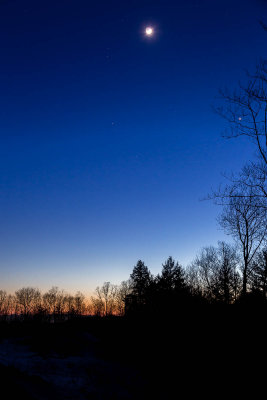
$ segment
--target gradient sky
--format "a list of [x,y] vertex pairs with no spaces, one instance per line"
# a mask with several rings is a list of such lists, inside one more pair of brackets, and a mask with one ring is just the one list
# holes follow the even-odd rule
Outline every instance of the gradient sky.
[[[153,273],[159,273],[163,261],[170,255],[186,266],[204,245],[216,245],[217,241],[226,238],[215,220],[221,210],[210,202],[200,200],[223,181],[222,172],[238,170],[251,155],[252,150],[246,141],[226,141],[220,136],[227,124],[211,110],[220,87],[233,87],[245,77],[244,69],[253,70],[260,57],[265,57],[267,37],[259,23],[260,19],[266,21],[267,6],[265,1],[231,0],[144,1],[34,0],[0,0],[0,219],[0,287],[10,291],[26,285],[37,286],[44,291],[54,285],[70,291],[82,290],[87,295],[106,280],[115,283],[127,279],[138,259],[143,259]],[[155,28],[154,38],[146,38],[143,31],[148,24]]]

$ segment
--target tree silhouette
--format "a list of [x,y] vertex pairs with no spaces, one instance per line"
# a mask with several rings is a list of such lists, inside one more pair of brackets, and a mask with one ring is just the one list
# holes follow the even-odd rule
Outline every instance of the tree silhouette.
[[247,292],[248,279],[253,270],[253,259],[265,239],[267,231],[267,221],[266,216],[267,216],[265,208],[258,207],[253,196],[241,197],[237,197],[231,198],[229,204],[225,206],[219,220],[220,225],[223,227],[227,234],[231,234],[239,246],[242,253],[242,292],[244,296]]
[[25,317],[29,316],[29,314],[36,312],[38,307],[39,307],[41,300],[41,294],[39,290],[35,288],[29,287],[24,287],[15,292],[16,299],[17,303],[21,308],[22,312],[24,316]]
[[182,267],[170,256],[165,262],[166,263],[162,264],[162,268],[161,275],[158,275],[157,279],[157,283],[160,289],[160,290],[167,291],[177,291],[185,288],[185,273]]
[[80,316],[84,313],[85,309],[85,298],[84,294],[79,291],[75,293],[74,300],[74,311],[75,315],[79,315]]
[[217,255],[218,259],[217,263],[217,267],[214,271],[214,283],[213,292],[216,299],[226,304],[230,304],[237,300],[239,294],[240,284],[240,276],[237,269],[238,261],[238,256],[235,247],[232,246],[222,241],[218,243]]
[[116,286],[112,284],[109,282],[105,282],[103,283],[102,287],[98,287],[97,286],[96,291],[99,301],[103,303],[105,316],[113,314],[115,310],[116,300],[115,302],[116,296],[116,290],[117,292]]
[[3,315],[5,312],[5,307],[7,299],[8,296],[6,291],[4,290],[0,290],[0,315]]
[[67,300],[66,294],[65,294],[63,290],[59,290],[59,288],[55,286],[53,286],[50,290],[43,295],[43,302],[44,306],[46,309],[48,314],[51,316],[53,315],[53,319],[60,319],[63,317],[66,310],[66,306],[69,305],[70,307],[70,299]]
[[162,269],[161,273],[155,279],[153,295],[154,299],[154,303],[156,303],[157,311],[161,313],[162,315],[171,313],[176,312],[178,308],[181,310],[181,307],[187,307],[188,298],[187,297],[189,293],[185,278],[185,272],[181,265],[177,262],[170,256],[162,265]]
[[251,278],[251,285],[253,290],[257,290],[261,293],[262,293],[264,299],[266,299],[267,297],[267,249],[263,249],[257,256],[254,262],[253,270]]
[[235,247],[224,242],[218,242],[218,247],[211,246],[203,248],[187,272],[186,277],[189,287],[190,292],[199,298],[201,294],[210,302],[221,302],[229,304],[237,300],[240,290],[240,275],[238,270],[239,264],[239,258]]
[[131,293],[131,281],[130,279],[126,281],[122,281],[120,285],[117,289],[116,294],[116,307],[118,315],[124,315],[125,311],[125,306],[127,299],[127,298]]
[[92,296],[91,297],[91,303],[93,316],[94,315],[99,317],[104,315],[105,313],[105,308],[104,304],[102,300],[96,297]]
[[207,246],[202,249],[200,253],[196,258],[193,264],[197,273],[198,282],[201,288],[202,293],[208,301],[214,301],[214,293],[215,275],[218,268],[218,264],[217,251],[214,246]]
[[127,296],[126,301],[126,311],[128,312],[129,310],[134,311],[140,310],[144,310],[144,306],[148,305],[150,295],[149,291],[153,282],[153,278],[147,266],[145,266],[144,262],[139,259],[137,263],[134,267],[132,272],[130,276],[131,293]]
[[254,201],[253,204],[259,207],[267,208],[267,105],[267,60],[262,60],[258,65],[254,74],[248,74],[248,82],[242,85],[240,84],[238,89],[233,91],[225,90],[220,92],[220,96],[223,104],[216,107],[216,112],[228,121],[229,129],[224,136],[228,138],[236,138],[243,137],[248,139],[254,148],[257,156],[256,161],[248,161],[239,174],[233,174],[228,177],[230,184],[216,192],[211,196],[218,204],[228,204],[230,198],[252,197]]

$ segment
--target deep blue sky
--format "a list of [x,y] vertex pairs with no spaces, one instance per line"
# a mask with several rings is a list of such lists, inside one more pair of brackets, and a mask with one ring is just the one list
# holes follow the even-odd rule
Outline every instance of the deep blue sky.
[[[127,278],[139,257],[144,260],[153,273],[160,272],[162,262],[170,255],[186,266],[202,246],[213,244],[226,237],[218,228],[216,217],[220,210],[209,202],[198,201],[222,182],[222,172],[238,169],[252,153],[247,142],[222,140],[221,133],[226,125],[211,109],[220,87],[233,87],[245,76],[244,69],[253,70],[258,60],[266,54],[266,35],[259,23],[259,19],[266,21],[267,6],[265,1],[231,0],[144,1],[34,0],[0,0],[0,7],[0,219],[0,287],[11,291],[24,285],[32,285],[45,289],[57,285],[70,291],[81,290],[88,294],[98,285],[108,280],[117,283]],[[154,38],[145,38],[143,31],[148,24],[155,28]]]

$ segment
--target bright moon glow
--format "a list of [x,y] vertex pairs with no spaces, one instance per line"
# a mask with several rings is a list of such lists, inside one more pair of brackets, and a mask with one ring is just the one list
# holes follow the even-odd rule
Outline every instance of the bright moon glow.
[[147,36],[151,36],[153,33],[153,28],[151,27],[146,27],[145,32]]

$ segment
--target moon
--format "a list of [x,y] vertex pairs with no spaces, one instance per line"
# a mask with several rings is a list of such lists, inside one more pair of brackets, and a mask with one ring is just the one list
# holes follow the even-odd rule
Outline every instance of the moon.
[[145,32],[146,36],[152,36],[154,32],[154,29],[150,26],[149,26],[145,28]]

